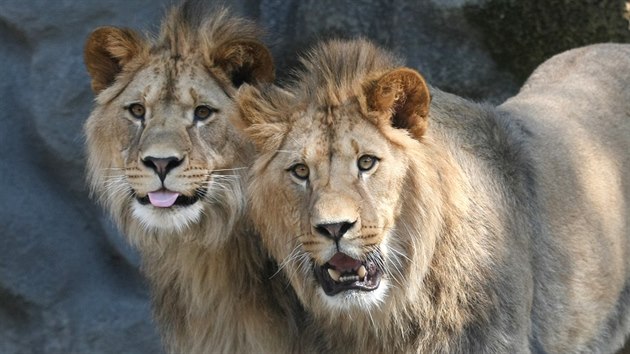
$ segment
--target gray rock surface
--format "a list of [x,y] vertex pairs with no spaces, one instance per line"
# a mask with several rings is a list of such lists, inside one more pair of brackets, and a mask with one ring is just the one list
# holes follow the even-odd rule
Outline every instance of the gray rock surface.
[[[103,212],[88,196],[84,181],[84,155],[82,125],[89,113],[93,98],[82,59],[82,46],[91,30],[100,25],[119,25],[153,33],[170,1],[88,0],[3,0],[0,4],[0,232],[0,353],[157,353],[162,350],[151,318],[147,287],[139,271],[137,255],[126,244]],[[482,1],[450,0],[360,0],[354,1],[320,0],[241,0],[230,2],[237,11],[257,20],[267,29],[281,79],[285,77],[295,63],[295,55],[320,38],[363,36],[374,40],[406,58],[409,65],[420,70],[432,85],[471,98],[499,102],[517,91],[518,83],[511,73],[499,70],[483,43],[483,35],[466,20],[464,7]]]

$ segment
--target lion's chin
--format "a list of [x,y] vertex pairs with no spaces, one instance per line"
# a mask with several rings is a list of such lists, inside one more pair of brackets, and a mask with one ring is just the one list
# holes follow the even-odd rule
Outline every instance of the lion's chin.
[[180,205],[176,204],[168,208],[160,207],[156,207],[150,204],[142,202],[135,198],[132,205],[132,214],[140,223],[142,227],[149,231],[161,231],[178,233],[186,230],[191,225],[199,222],[203,212],[203,204],[198,200],[192,203],[185,203],[185,205]]
[[319,301],[321,301],[333,317],[341,312],[357,314],[361,313],[370,312],[379,307],[385,302],[389,288],[389,283],[386,279],[382,279],[378,287],[371,291],[358,290],[354,289],[340,291],[334,295],[330,295],[326,294],[323,288],[319,285],[318,295]]

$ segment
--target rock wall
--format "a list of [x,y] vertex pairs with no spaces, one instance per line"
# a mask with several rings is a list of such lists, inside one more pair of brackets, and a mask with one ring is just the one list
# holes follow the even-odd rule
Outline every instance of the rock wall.
[[[84,181],[84,156],[82,126],[90,111],[93,98],[82,59],[82,46],[91,30],[100,25],[118,25],[154,33],[170,1],[88,0],[5,0],[0,3],[0,224],[0,353],[156,353],[162,351],[151,319],[147,288],[138,269],[138,256],[124,242],[109,220],[88,196]],[[406,58],[409,65],[420,70],[432,85],[473,99],[499,102],[517,91],[522,75],[500,55],[511,40],[508,35],[499,45],[496,36],[521,32],[501,31],[501,26],[511,26],[502,14],[514,10],[520,1],[503,0],[481,1],[469,0],[237,0],[229,2],[237,12],[257,20],[268,30],[268,38],[276,59],[280,78],[284,78],[295,63],[295,55],[320,38],[363,36],[374,40]],[[627,26],[613,0],[605,2],[603,26]],[[528,49],[523,38],[513,35],[517,40],[512,51],[527,56]],[[572,44],[585,44],[586,33],[574,33],[576,40]],[[627,33],[618,37],[597,37],[598,42],[609,39],[628,41]],[[558,21],[571,21],[559,9]],[[599,2],[587,1],[588,6],[601,6]]]

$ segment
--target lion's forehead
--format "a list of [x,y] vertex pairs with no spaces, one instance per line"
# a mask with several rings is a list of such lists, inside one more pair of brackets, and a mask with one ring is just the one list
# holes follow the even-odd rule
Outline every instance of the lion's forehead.
[[326,122],[321,113],[309,115],[304,114],[290,132],[285,141],[285,147],[281,150],[288,153],[277,155],[287,160],[286,165],[299,162],[306,162],[311,168],[316,169],[318,176],[327,175],[331,169],[351,167],[355,165],[358,158],[363,155],[375,155],[380,158],[390,154],[390,144],[375,126],[357,114],[349,115],[342,119],[338,119],[332,122]]
[[129,100],[138,100],[150,104],[176,104],[190,106],[201,104],[211,105],[215,108],[231,104],[231,100],[222,87],[204,68],[194,60],[181,61],[175,60],[169,60],[163,61],[154,59],[135,75],[124,91],[122,96]]

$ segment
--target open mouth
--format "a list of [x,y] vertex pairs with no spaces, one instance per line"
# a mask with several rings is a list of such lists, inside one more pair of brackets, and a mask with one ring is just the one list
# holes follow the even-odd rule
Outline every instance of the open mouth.
[[380,283],[382,271],[378,268],[376,263],[372,260],[362,261],[353,258],[343,253],[337,252],[324,266],[315,266],[315,275],[322,288],[327,295],[331,296],[343,291],[351,290],[370,291],[377,289]]
[[202,193],[198,192],[192,196],[183,195],[179,193],[166,190],[158,190],[160,191],[150,192],[146,196],[142,197],[135,196],[140,204],[144,205],[148,205],[150,204],[156,207],[163,208],[168,208],[174,206],[188,206],[193,204],[200,200]]

